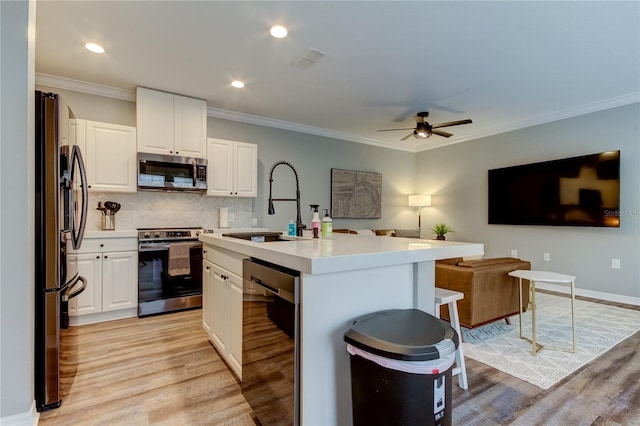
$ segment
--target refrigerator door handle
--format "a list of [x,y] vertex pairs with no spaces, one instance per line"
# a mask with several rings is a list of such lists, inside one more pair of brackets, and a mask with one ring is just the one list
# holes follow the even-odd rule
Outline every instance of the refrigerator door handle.
[[[80,184],[82,192],[82,207],[79,224],[76,224],[73,220],[73,228],[71,231],[71,238],[74,251],[75,250],[79,249],[83,239],[86,223],[88,207],[88,192],[86,171],[80,148],[76,144],[73,147],[70,164],[71,174],[71,180],[75,183],[75,164],[77,163],[80,173]],[[69,207],[75,208],[75,200],[74,205]]]
[[[66,290],[62,294],[62,302],[66,302],[82,293],[86,289],[87,282],[85,278],[77,274],[74,279],[69,285]],[[78,282],[81,284],[78,286]]]

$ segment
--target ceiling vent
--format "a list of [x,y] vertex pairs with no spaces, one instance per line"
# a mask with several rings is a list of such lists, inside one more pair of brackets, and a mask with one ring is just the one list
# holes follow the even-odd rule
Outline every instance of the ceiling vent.
[[301,55],[292,62],[292,65],[299,68],[304,69],[308,68],[314,64],[324,56],[327,54],[322,51],[309,47],[303,51]]

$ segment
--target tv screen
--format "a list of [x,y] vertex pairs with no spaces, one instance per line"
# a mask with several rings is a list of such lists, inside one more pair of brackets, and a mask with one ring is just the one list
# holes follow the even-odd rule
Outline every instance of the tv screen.
[[488,170],[488,224],[619,227],[620,223],[619,207],[620,189],[620,150],[544,162]]

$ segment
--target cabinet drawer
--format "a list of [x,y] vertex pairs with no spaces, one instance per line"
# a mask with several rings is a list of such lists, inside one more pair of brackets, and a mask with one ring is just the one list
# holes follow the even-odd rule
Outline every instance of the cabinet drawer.
[[241,277],[242,275],[242,260],[249,257],[244,255],[224,249],[207,245],[203,246],[203,258]]
[[137,238],[111,238],[89,239],[85,238],[82,242],[81,248],[76,252],[81,253],[105,252],[122,251],[138,251],[138,242]]

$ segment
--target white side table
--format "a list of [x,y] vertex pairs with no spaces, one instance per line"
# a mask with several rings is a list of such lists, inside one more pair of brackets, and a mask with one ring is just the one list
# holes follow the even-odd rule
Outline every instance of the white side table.
[[[528,341],[532,343],[532,353],[534,357],[538,351],[543,348],[566,351],[575,353],[576,349],[575,326],[574,306],[575,298],[575,278],[577,277],[546,271],[524,270],[516,270],[508,273],[508,275],[519,279],[519,306],[520,338]],[[571,304],[572,348],[564,348],[544,346],[536,342],[536,310],[535,283],[538,281],[552,283],[570,284]],[[523,336],[522,329],[522,312],[523,308],[522,289],[522,279],[530,281],[530,290],[531,294],[530,298],[532,318],[532,334],[531,339]]]

